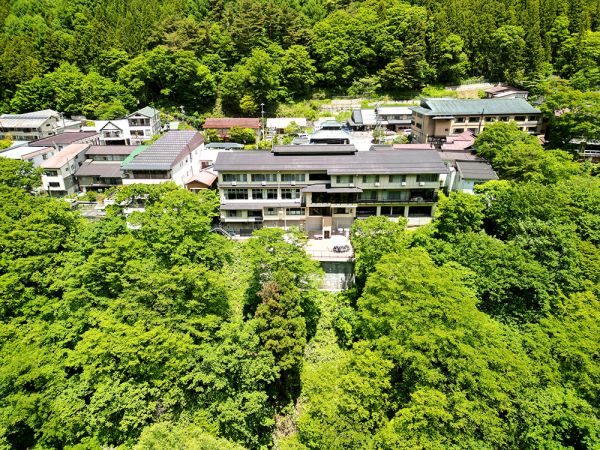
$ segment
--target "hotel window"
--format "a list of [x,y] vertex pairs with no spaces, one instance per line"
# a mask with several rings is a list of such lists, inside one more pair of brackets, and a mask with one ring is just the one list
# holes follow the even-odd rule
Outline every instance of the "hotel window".
[[272,200],[276,200],[278,197],[277,189],[267,189],[266,191],[267,199]]
[[379,175],[363,175],[362,178],[362,182],[365,183],[375,182],[379,182],[380,178]]
[[468,122],[471,123],[478,123],[480,121],[480,117],[469,117],[469,118]]
[[352,183],[353,181],[353,176],[351,175],[339,175],[337,176],[336,177],[336,183],[340,184],[343,183]]
[[223,174],[223,182],[246,182],[247,180],[247,175],[245,174]]
[[247,213],[247,217],[251,218],[262,217],[262,211],[260,210],[248,210]]
[[251,177],[251,181],[254,182],[263,182],[261,181],[270,182],[276,182],[277,180],[277,174],[271,173],[267,173],[269,174],[252,174]]
[[272,216],[277,215],[277,209],[275,208],[267,208],[265,211],[265,215]]
[[303,209],[301,208],[289,208],[287,211],[287,215],[303,215]]
[[417,177],[417,182],[437,182],[439,179],[439,175],[437,174],[418,174]]
[[509,121],[509,117],[507,116],[500,116],[498,121],[507,122]]
[[525,121],[525,116],[515,116],[514,119],[516,121]]
[[300,196],[300,191],[297,189],[281,189],[281,198],[284,199],[298,199]]
[[537,127],[533,126],[535,127],[529,127],[527,128],[528,132],[535,132],[537,131]]
[[406,182],[406,175],[390,175],[389,178],[389,182],[392,183],[397,183]]
[[300,182],[304,182],[305,180],[305,174],[282,174],[282,182],[289,182],[293,181]]
[[486,117],[485,120],[485,122],[493,122],[495,121],[495,117]]
[[463,117],[458,117],[455,119],[455,123],[463,123],[465,122],[465,118]]
[[359,199],[363,201],[368,200],[369,200],[373,201],[377,199],[377,191],[373,190],[366,190],[359,194]]
[[227,217],[241,217],[241,211],[235,210],[230,210],[226,212]]
[[477,133],[477,129],[475,128],[468,128],[467,130],[472,133],[475,134]]
[[265,193],[263,189],[252,189],[252,199],[256,200],[260,200],[265,199]]
[[334,208],[333,213],[336,214],[350,214],[350,209],[348,208]]
[[57,170],[45,170],[44,173],[44,175],[49,176],[57,176],[59,175]]
[[464,132],[464,128],[455,128],[453,131],[454,134],[459,134]]
[[528,116],[528,121],[537,121],[538,119],[538,117],[536,116]]
[[386,216],[390,216],[394,217],[403,216],[404,214],[404,207],[402,206],[382,206],[380,210],[380,214]]
[[229,200],[247,200],[248,198],[248,193],[247,189],[226,189],[225,191],[224,189],[225,198]]

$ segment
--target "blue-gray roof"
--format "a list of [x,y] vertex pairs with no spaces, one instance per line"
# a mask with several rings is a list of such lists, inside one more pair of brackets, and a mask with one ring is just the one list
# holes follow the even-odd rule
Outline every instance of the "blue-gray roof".
[[147,149],[140,153],[131,161],[122,165],[123,170],[143,170],[169,170],[186,155],[190,153],[201,144],[203,143],[203,138],[200,133],[193,131],[169,131],[151,145]]
[[521,98],[507,99],[462,99],[442,98],[440,99],[422,99],[420,107],[410,107],[411,110],[428,116],[443,115],[447,116],[458,115],[506,114],[538,114],[542,112],[532,106],[525,100]]

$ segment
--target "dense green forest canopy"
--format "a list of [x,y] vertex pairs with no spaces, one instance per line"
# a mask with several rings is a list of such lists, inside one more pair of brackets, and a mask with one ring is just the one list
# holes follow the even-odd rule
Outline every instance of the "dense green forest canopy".
[[[318,291],[322,270],[304,251],[305,236],[298,231],[262,229],[246,242],[235,242],[211,231],[219,200],[215,192],[190,193],[171,184],[125,186],[116,190],[105,219],[87,222],[64,201],[29,194],[40,180],[30,163],[0,158],[0,449],[41,449],[243,449],[404,449],[465,448],[492,449],[597,449],[600,441],[600,182],[588,165],[575,162],[563,151],[543,151],[539,142],[509,123],[496,123],[477,137],[477,146],[503,178],[477,187],[477,195],[453,193],[440,199],[434,223],[409,232],[405,221],[376,217],[355,221],[350,233],[356,256],[356,286],[336,296]],[[124,205],[144,197],[146,211],[123,218]]]
[[187,112],[222,111],[231,114],[258,114],[261,102],[272,112],[278,103],[307,97],[319,90],[334,93],[360,95],[375,86],[384,94],[418,90],[427,83],[455,83],[470,76],[506,81],[533,88],[553,73],[569,80],[577,90],[596,90],[600,83],[600,2],[596,0],[454,0],[392,1],[370,0],[352,2],[341,0],[10,0],[0,3],[0,110],[18,112],[50,107],[69,113],[84,113],[93,118],[117,117],[141,103],[165,107],[185,107]]

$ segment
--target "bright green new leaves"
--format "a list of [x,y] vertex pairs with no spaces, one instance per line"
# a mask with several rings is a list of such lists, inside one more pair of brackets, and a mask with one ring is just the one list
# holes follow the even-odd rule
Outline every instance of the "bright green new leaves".
[[35,188],[41,186],[41,169],[33,167],[33,164],[25,161],[5,158],[0,158],[0,185],[23,189],[27,191],[30,191]]
[[374,269],[381,257],[389,253],[396,253],[408,247],[408,236],[405,230],[407,220],[401,217],[396,223],[384,216],[374,216],[363,220],[358,220],[353,223],[351,230],[351,239],[355,254],[356,261],[355,265],[356,285],[359,291],[363,288],[368,276]]

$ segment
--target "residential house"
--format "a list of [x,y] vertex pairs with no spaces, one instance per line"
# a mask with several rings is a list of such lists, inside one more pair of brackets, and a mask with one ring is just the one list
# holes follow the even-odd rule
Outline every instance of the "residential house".
[[8,134],[16,141],[31,141],[53,135],[59,134],[67,130],[79,130],[81,123],[74,121],[68,121],[62,118],[61,114],[53,110],[41,110],[32,112],[20,114],[6,114],[0,115],[0,139],[4,139]]
[[213,188],[218,178],[218,176],[215,172],[210,169],[203,169],[198,173],[190,177],[185,183],[185,188],[194,192],[199,192],[197,191]]
[[285,134],[285,129],[295,124],[298,127],[303,130],[307,127],[307,122],[306,118],[267,118],[266,123],[267,131],[272,134]]
[[511,86],[499,84],[495,86],[484,91],[486,98],[506,98],[504,99],[513,98],[522,98],[526,100],[528,97],[528,91],[519,89]]
[[346,144],[350,144],[352,140],[352,136],[347,131],[343,130],[343,125],[335,120],[327,120],[321,124],[318,130],[309,135],[309,144],[336,144],[341,145]]
[[32,163],[35,167],[39,167],[43,161],[45,161],[59,152],[55,147],[42,147],[22,146],[14,147],[0,153],[0,157],[1,157],[26,161]]
[[350,117],[347,121],[348,127],[354,131],[369,131],[374,129],[377,125],[377,117],[374,109],[353,109]]
[[189,179],[200,171],[199,156],[204,147],[204,139],[200,133],[193,131],[169,131],[148,147],[142,147],[128,158],[124,160],[121,166],[123,173],[123,184],[145,183],[150,184],[156,184],[168,181],[173,181],[183,187]]
[[131,145],[131,136],[128,119],[117,119],[119,120],[101,121],[95,121],[95,127],[100,136],[100,145]]
[[432,217],[442,174],[447,174],[447,169],[436,150],[403,151],[377,150],[358,152],[353,145],[292,145],[274,147],[272,152],[259,151],[223,152],[218,155],[214,168],[219,173],[219,189],[221,200],[221,220],[226,228],[240,234],[249,234],[253,229],[274,226],[283,227],[298,226],[313,234],[326,238],[335,233],[345,232],[355,219],[378,215],[393,217],[405,216],[412,220]]
[[129,126],[131,143],[133,145],[140,145],[143,141],[151,139],[154,135],[160,134],[161,130],[160,110],[147,106],[127,116]]
[[498,176],[487,161],[456,161],[456,175],[451,185],[452,190],[464,192],[473,194],[475,185],[484,183],[491,180],[499,180]]
[[378,106],[375,110],[377,121],[382,127],[396,132],[411,129],[412,110],[408,107],[400,106]]
[[53,147],[60,151],[67,146],[73,144],[85,144],[98,145],[100,142],[100,135],[95,131],[67,132],[32,141],[28,145],[32,147]]
[[136,149],[136,146],[121,146],[112,145],[108,146],[91,146],[86,152],[86,160],[79,168],[76,173],[77,182],[80,190],[86,192],[91,190],[101,192],[110,187],[121,185],[122,181],[121,163]]
[[42,177],[42,185],[44,190],[51,196],[62,196],[74,193],[78,191],[78,186],[76,180],[75,174],[86,158],[85,153],[89,148],[91,144],[72,144],[67,146],[61,151],[41,163],[40,167],[44,170]]
[[231,128],[239,128],[243,129],[246,128],[254,130],[257,138],[261,129],[261,121],[257,118],[207,118],[203,126],[203,130],[216,130],[217,133],[220,139],[229,141]]
[[420,143],[432,142],[439,146],[446,141],[448,136],[461,134],[466,131],[476,135],[485,129],[486,125],[499,121],[505,122],[514,121],[522,130],[534,135],[540,134],[542,122],[541,111],[532,107],[527,101],[521,98],[507,99],[481,99],[477,100],[443,98],[439,99],[423,99],[419,106],[409,108],[413,111],[412,120],[412,130],[413,142]]

